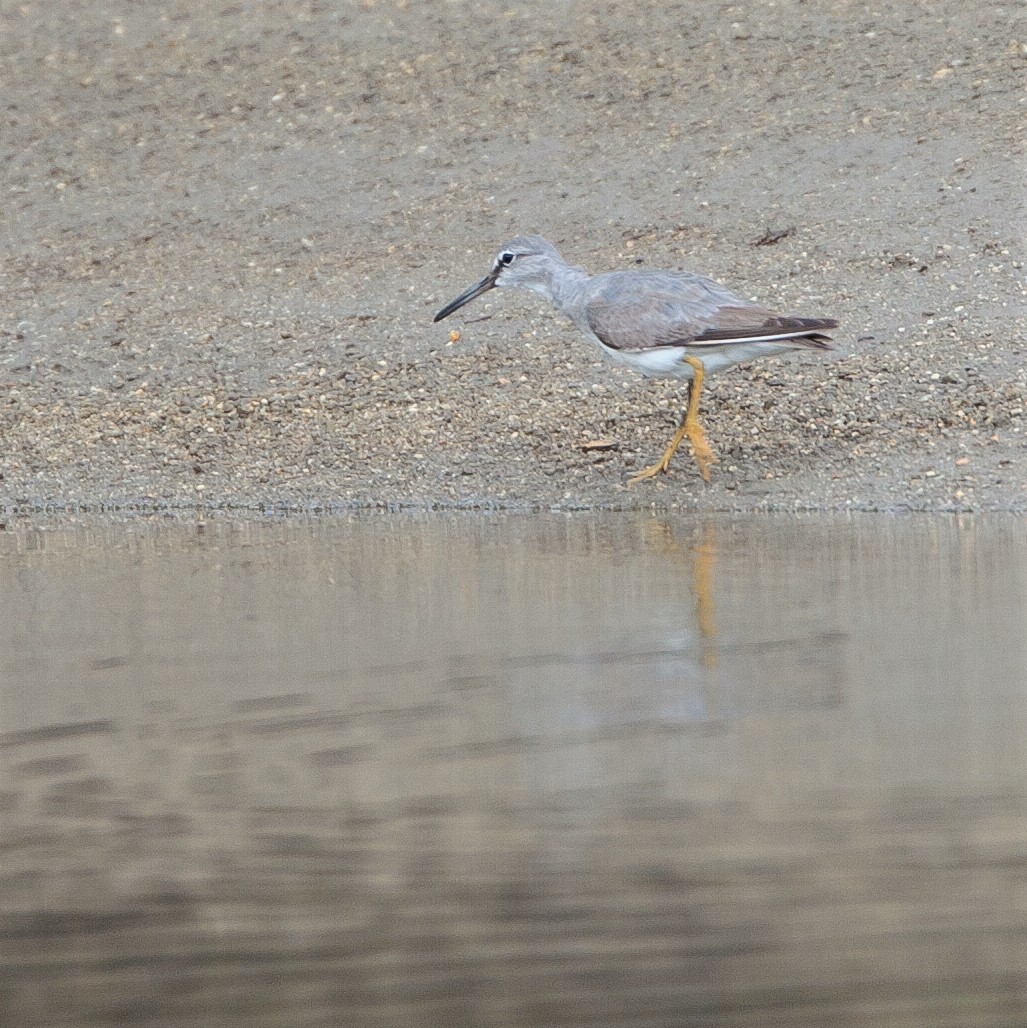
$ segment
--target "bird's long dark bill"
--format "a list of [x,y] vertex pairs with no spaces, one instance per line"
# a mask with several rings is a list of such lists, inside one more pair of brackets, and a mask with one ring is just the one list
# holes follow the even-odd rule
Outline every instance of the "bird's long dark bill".
[[496,276],[491,273],[441,309],[434,317],[433,321],[437,322],[445,318],[480,295],[494,287],[496,282]]

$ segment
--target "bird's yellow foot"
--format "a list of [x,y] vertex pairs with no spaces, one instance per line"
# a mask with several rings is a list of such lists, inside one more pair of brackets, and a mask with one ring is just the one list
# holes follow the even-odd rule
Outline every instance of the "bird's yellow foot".
[[694,454],[704,480],[708,482],[711,480],[710,465],[719,461],[707,442],[701,424],[697,421],[687,421],[679,431],[659,462],[645,468],[627,481],[629,485],[653,478],[668,471],[673,456],[683,438],[687,437],[692,445]]
[[632,485],[642,481],[654,478],[660,474],[667,472],[669,465],[669,461],[662,460],[653,465],[647,467],[640,472],[629,479],[628,484]]
[[[710,448],[703,442],[702,447],[694,447],[694,454],[700,469],[703,479],[707,482],[711,481],[710,464],[717,463],[718,459]],[[633,485],[639,482],[654,478],[669,471],[670,460],[662,460],[655,464],[648,466],[628,480],[628,485]]]

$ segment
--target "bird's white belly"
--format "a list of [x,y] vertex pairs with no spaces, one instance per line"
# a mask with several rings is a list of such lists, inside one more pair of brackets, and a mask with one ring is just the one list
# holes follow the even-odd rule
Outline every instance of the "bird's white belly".
[[764,357],[786,352],[796,347],[785,344],[774,345],[763,341],[756,343],[734,343],[724,346],[689,350],[683,347],[668,346],[645,350],[619,350],[607,346],[600,341],[596,340],[606,356],[615,363],[626,366],[647,377],[658,377],[690,380],[694,377],[695,369],[683,359],[690,355],[700,359],[707,373],[714,373],[757,357]]

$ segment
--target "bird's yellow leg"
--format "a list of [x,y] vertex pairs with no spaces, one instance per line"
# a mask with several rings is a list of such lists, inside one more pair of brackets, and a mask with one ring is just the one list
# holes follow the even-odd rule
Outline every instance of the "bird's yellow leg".
[[705,371],[702,361],[694,357],[685,357],[684,360],[694,368],[695,374],[689,389],[689,400],[683,420],[659,462],[644,469],[629,480],[630,484],[649,479],[667,471],[671,460],[683,439],[687,437],[691,443],[704,480],[710,481],[709,464],[717,460],[706,440],[704,431],[698,417],[698,411]]
[[695,376],[690,388],[688,407],[682,427],[692,445],[694,454],[705,482],[710,480],[709,464],[718,461],[706,440],[704,431],[698,416],[700,398],[705,372],[702,361],[694,357],[686,357],[685,361],[695,369]]

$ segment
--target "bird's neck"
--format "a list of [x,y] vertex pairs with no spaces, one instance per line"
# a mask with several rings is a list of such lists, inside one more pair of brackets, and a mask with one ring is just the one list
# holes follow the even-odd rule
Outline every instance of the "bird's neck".
[[554,304],[562,310],[566,310],[580,294],[582,284],[591,277],[584,269],[574,266],[565,266],[551,278],[549,285],[549,291]]

